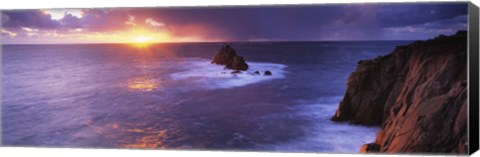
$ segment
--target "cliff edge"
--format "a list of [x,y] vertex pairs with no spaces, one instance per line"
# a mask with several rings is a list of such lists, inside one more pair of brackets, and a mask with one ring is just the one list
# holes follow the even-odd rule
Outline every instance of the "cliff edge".
[[422,153],[468,153],[467,127],[467,31],[460,31],[450,37],[442,35],[428,41],[418,41],[406,46],[399,46],[390,54],[370,60],[359,61],[356,70],[349,76],[345,95],[332,119],[334,121],[348,121],[353,124],[372,125],[380,125],[381,129],[374,143],[366,144],[362,146],[361,152]]

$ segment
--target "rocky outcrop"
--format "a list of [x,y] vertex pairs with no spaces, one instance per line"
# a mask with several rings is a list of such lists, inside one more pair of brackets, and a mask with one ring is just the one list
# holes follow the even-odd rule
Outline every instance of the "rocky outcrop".
[[215,56],[212,62],[213,63],[223,65],[225,65],[225,68],[236,70],[247,70],[248,68],[248,64],[247,64],[242,56],[239,56],[235,53],[237,52],[227,44],[225,44]]
[[264,76],[265,75],[269,76],[272,75],[272,72],[267,70],[267,71],[264,72]]
[[336,121],[348,121],[355,124],[372,125],[380,125],[381,129],[374,143],[367,144],[361,147],[363,152],[421,153],[431,152],[446,153],[467,153],[468,144],[467,137],[467,65],[467,35],[466,31],[460,31],[453,36],[442,36],[426,41],[418,41],[406,46],[398,46],[393,53],[370,60],[362,61],[358,63],[356,71],[349,76],[345,95],[332,119]]
[[360,61],[358,63],[356,71],[349,76],[347,84],[347,90],[342,101],[339,106],[339,108],[332,120],[337,121],[343,121],[348,120],[352,123],[356,124],[373,125],[380,125],[384,118],[384,112],[389,110],[399,93],[404,81],[408,66],[406,65],[411,54],[407,47],[397,47],[395,52],[386,56],[380,56],[372,60]]
[[248,69],[248,65],[245,61],[243,57],[239,56],[235,56],[233,59],[233,60],[232,64],[227,64],[227,68],[231,69],[242,70],[246,70]]

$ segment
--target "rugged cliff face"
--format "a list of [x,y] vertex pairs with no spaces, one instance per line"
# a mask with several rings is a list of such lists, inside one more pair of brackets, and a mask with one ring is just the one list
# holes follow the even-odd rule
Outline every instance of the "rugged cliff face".
[[467,153],[468,144],[467,139],[467,56],[467,34],[464,30],[452,36],[440,36],[434,39],[425,41],[418,41],[409,45],[397,47],[393,53],[370,60],[358,62],[356,71],[351,74],[347,83],[347,91],[332,120],[337,121],[349,121],[354,124],[373,125],[381,125],[382,127],[375,142],[362,146],[362,152],[375,152],[410,153],[414,152],[461,153]]

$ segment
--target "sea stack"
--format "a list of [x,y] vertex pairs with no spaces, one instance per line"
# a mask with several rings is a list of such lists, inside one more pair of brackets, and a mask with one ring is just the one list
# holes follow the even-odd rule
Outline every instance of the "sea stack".
[[337,121],[348,121],[354,124],[382,126],[374,142],[362,146],[361,152],[417,153],[468,153],[467,126],[467,35],[467,31],[459,31],[454,36],[442,36],[426,41],[418,41],[406,46],[399,46],[390,54],[370,60],[365,60],[358,63],[356,71],[351,74],[348,79],[346,92],[332,120]]
[[242,56],[238,56],[236,53],[235,49],[234,49],[228,44],[224,44],[223,46],[215,56],[212,62],[212,63],[221,65],[225,65],[225,68],[229,69],[238,70],[248,70],[248,64],[247,64]]

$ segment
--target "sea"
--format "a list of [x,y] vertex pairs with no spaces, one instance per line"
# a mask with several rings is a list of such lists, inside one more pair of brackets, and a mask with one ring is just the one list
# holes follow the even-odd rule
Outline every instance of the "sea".
[[[210,63],[224,43],[164,43],[145,45],[121,44],[72,44],[50,45],[2,45],[2,54],[1,141],[3,146],[41,147],[155,149],[298,152],[343,153],[357,153],[362,144],[374,141],[380,127],[355,125],[344,122],[334,122],[330,120],[344,95],[348,76],[354,71],[359,60],[370,59],[393,52],[395,46],[409,44],[411,41],[332,41],[330,42],[235,42],[230,44],[247,62],[249,69],[236,74],[220,65]],[[262,75],[267,70],[272,72],[272,76]],[[260,75],[253,73],[259,71]]]

